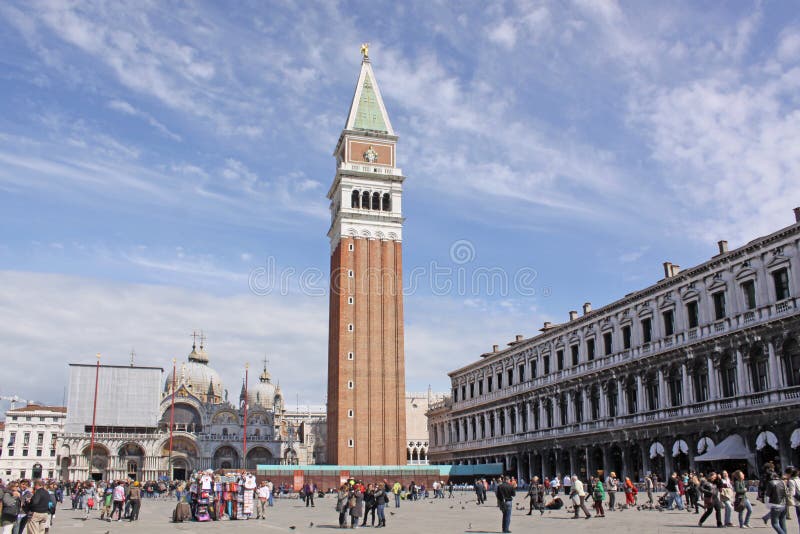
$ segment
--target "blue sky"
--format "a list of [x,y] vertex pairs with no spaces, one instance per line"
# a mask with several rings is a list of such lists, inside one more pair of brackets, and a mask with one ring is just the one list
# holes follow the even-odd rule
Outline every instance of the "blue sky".
[[[373,66],[399,141],[398,158],[405,175],[405,272],[437,264],[474,276],[476,268],[531,273],[525,291],[435,290],[425,281],[406,297],[407,389],[447,389],[446,373],[519,334],[534,335],[544,320],[560,322],[587,300],[598,306],[661,279],[663,260],[689,266],[714,255],[719,238],[736,245],[794,222],[790,209],[800,203],[800,11],[793,2],[460,2],[222,3],[2,2],[0,10],[0,334],[7,371],[2,393],[60,402],[66,362],[89,361],[100,351],[109,363],[125,363],[133,346],[139,363],[165,366],[189,353],[191,330],[205,329],[211,360],[233,393],[240,387],[243,364],[269,356],[271,371],[291,401],[324,402],[328,299],[303,289],[298,277],[328,273],[327,191],[334,174],[333,150],[348,111],[358,73],[360,42],[369,41]],[[285,290],[254,294],[251,276],[273,262],[278,273],[293,273]],[[465,240],[470,262],[458,263],[450,255]]]

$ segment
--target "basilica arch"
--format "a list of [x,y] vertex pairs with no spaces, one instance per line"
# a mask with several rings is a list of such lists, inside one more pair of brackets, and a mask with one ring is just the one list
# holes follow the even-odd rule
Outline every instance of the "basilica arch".
[[239,459],[240,457],[238,451],[231,446],[227,445],[223,445],[216,450],[214,454],[214,469],[234,469],[240,467]]
[[258,446],[248,450],[245,464],[245,468],[249,470],[256,470],[258,465],[268,465],[276,463],[272,453],[267,448]]

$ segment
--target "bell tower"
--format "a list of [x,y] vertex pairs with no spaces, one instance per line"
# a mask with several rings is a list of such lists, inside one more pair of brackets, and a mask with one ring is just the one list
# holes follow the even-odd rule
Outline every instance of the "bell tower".
[[330,200],[331,224],[328,234],[331,246],[327,418],[328,462],[339,465],[402,465],[406,463],[405,442],[405,385],[402,278],[402,172],[396,162],[396,136],[386,111],[368,54],[368,46],[363,45],[360,73],[346,123],[335,148],[336,174],[327,196]]

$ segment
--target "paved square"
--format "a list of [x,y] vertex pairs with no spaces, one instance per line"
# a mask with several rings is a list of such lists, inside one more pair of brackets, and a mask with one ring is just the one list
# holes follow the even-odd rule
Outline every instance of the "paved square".
[[[231,521],[174,524],[170,521],[175,502],[163,500],[144,500],[138,523],[98,521],[99,512],[93,512],[91,520],[80,521],[81,513],[65,509],[59,510],[52,534],[66,533],[99,534],[123,532],[184,532],[190,534],[210,533],[301,532],[324,532],[338,528],[338,515],[334,509],[334,498],[317,499],[315,508],[307,508],[298,499],[279,499],[271,509],[267,520]],[[714,516],[709,517],[703,530],[697,527],[698,514],[676,511],[666,512],[629,510],[608,513],[606,518],[572,520],[570,514],[563,510],[527,516],[526,501],[519,495],[515,500],[511,526],[512,532],[563,533],[565,528],[571,532],[585,532],[595,534],[600,531],[618,533],[624,532],[671,533],[689,534],[708,530],[714,527]],[[500,532],[500,514],[498,508],[488,505],[476,506],[473,493],[455,495],[453,499],[425,500],[414,502],[403,501],[399,509],[387,507],[387,532],[410,534],[434,532],[452,533],[488,533]],[[766,510],[763,504],[755,503],[751,524],[756,531],[767,533],[774,531],[759,520]],[[793,515],[788,531],[794,534],[799,527]],[[733,523],[738,524],[734,513]]]

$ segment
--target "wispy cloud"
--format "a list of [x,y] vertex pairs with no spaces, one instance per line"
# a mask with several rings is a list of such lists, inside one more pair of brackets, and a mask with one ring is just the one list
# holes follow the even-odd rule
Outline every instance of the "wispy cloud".
[[164,125],[151,116],[150,114],[137,109],[127,102],[120,100],[112,100],[108,102],[108,107],[124,114],[141,118],[164,135],[176,141],[182,141],[181,137],[171,131]]

